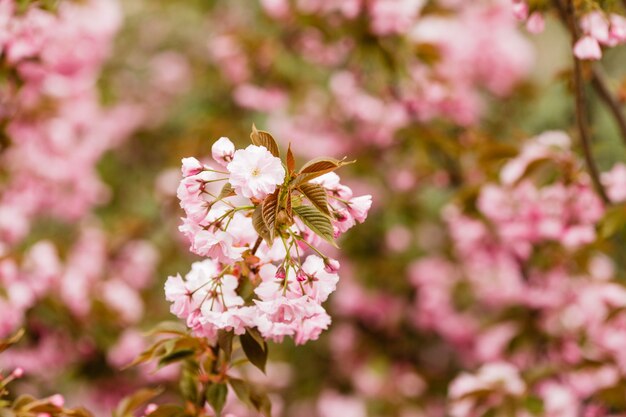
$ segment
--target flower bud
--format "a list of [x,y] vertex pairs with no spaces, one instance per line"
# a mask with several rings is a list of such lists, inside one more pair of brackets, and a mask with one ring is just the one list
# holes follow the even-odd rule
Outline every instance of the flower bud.
[[64,406],[65,402],[64,398],[63,396],[59,394],[55,394],[48,399],[50,403],[51,404],[59,408],[61,408]]
[[328,273],[335,273],[339,270],[340,266],[340,264],[337,260],[329,258],[325,258],[324,261],[324,270]]
[[299,282],[305,282],[307,279],[307,274],[301,269],[299,269],[296,274],[296,278],[298,281]]
[[282,280],[286,278],[286,272],[285,268],[281,265],[276,272],[275,277],[278,279]]
[[145,415],[148,415],[152,413],[157,410],[158,406],[156,405],[157,404],[151,403],[147,405],[144,412]]
[[183,177],[187,177],[195,175],[199,173],[203,170],[203,166],[197,159],[192,157],[182,158],[182,171]]
[[213,159],[221,165],[225,166],[232,161],[235,151],[235,147],[233,143],[227,137],[222,137],[213,144],[212,149],[212,155]]
[[24,374],[24,370],[21,368],[19,367],[14,369],[11,375],[15,378],[21,378]]

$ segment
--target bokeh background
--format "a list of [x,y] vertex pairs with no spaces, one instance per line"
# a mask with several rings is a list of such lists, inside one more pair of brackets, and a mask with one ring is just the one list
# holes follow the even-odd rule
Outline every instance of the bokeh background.
[[[354,228],[340,242],[341,282],[328,304],[334,324],[318,340],[296,348],[291,341],[272,345],[267,377],[248,369],[248,377],[270,390],[275,416],[388,416],[499,415],[602,416],[626,407],[620,358],[588,355],[579,360],[565,355],[563,345],[583,346],[587,336],[574,336],[544,324],[558,308],[533,306],[519,299],[485,295],[484,288],[531,294],[544,288],[541,280],[518,282],[519,271],[561,269],[568,278],[605,269],[620,288],[626,260],[619,231],[625,220],[622,209],[612,211],[614,226],[591,219],[594,236],[581,247],[566,247],[557,239],[531,242],[535,254],[514,267],[488,259],[474,278],[451,278],[466,266],[458,247],[475,229],[455,218],[452,206],[478,221],[491,221],[476,201],[486,183],[498,183],[501,169],[537,134],[558,130],[575,135],[575,114],[569,74],[572,58],[569,34],[554,15],[546,13],[545,31],[530,35],[505,0],[292,1],[270,0],[98,0],[42,2],[38,5],[0,0],[0,8],[17,8],[0,27],[5,29],[37,7],[52,17],[31,18],[22,34],[25,51],[5,45],[0,72],[0,120],[4,135],[0,166],[0,327],[3,337],[24,326],[25,339],[0,357],[4,370],[22,366],[27,375],[17,383],[18,390],[46,395],[62,392],[69,403],[87,405],[97,415],[106,415],[122,397],[145,385],[166,387],[165,398],[178,398],[178,369],[175,365],[154,373],[150,366],[120,370],[148,345],[143,332],[162,320],[172,320],[162,289],[166,277],[186,270],[194,259],[177,229],[182,214],[176,195],[182,157],[210,158],[210,145],[221,136],[246,145],[252,124],[271,132],[284,149],[290,142],[300,163],[319,154],[358,160],[341,171],[342,179],[358,193],[372,194],[374,203],[367,222]],[[518,411],[470,414],[451,409],[451,384],[463,373],[501,362],[514,363],[531,390],[521,399],[510,400]],[[593,127],[594,155],[603,173],[625,158],[617,125],[598,97],[590,92],[588,108]],[[546,158],[570,163],[572,176],[561,167],[538,173],[542,185],[566,175],[565,184],[588,184],[576,140],[570,149]],[[624,50],[618,47],[606,52],[601,66],[618,98],[626,95],[623,74]],[[568,377],[588,367],[595,388],[580,393]],[[569,294],[562,302],[573,302],[585,290],[560,283],[549,294]],[[595,373],[603,365],[615,370],[602,385]],[[595,202],[583,200],[582,214],[593,209]],[[256,415],[234,404],[233,413]],[[598,402],[598,414],[581,414]],[[538,199],[539,208],[553,201]],[[486,244],[498,245],[493,234]]]

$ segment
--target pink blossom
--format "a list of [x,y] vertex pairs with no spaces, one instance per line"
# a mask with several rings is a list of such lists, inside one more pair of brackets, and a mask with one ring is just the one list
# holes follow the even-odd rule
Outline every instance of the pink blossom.
[[585,34],[603,44],[607,44],[609,41],[609,27],[610,21],[602,12],[593,12],[583,16],[580,22],[580,26]]
[[528,19],[526,23],[526,27],[529,32],[535,34],[542,33],[545,28],[545,22],[544,18],[542,14],[538,12],[533,12]]
[[384,35],[402,33],[408,31],[418,16],[425,2],[424,0],[375,0],[371,8],[370,12],[372,19],[372,31],[379,35]]
[[602,174],[602,182],[606,188],[610,200],[617,203],[626,201],[626,165],[619,163],[614,166],[610,171]]
[[227,166],[232,160],[235,152],[235,147],[233,143],[229,139],[225,137],[220,137],[212,146],[212,156],[214,160],[218,163],[223,166]]
[[191,305],[191,294],[181,276],[179,275],[173,277],[169,276],[165,283],[165,296],[167,300],[173,303],[170,308],[170,311],[178,317],[183,318],[187,317],[191,311],[192,306]]
[[254,198],[261,199],[269,194],[273,193],[277,185],[282,184],[285,177],[285,171],[279,158],[274,157],[266,148],[261,146],[250,145],[244,150],[237,150],[234,155],[233,160],[228,164],[227,168],[231,175],[229,181],[239,195],[248,198]]
[[599,60],[602,56],[602,52],[598,42],[596,39],[590,36],[584,36],[577,41],[574,47],[574,53],[577,58],[584,60]]
[[182,173],[183,177],[187,177],[196,175],[200,173],[203,169],[202,164],[195,158],[182,158]]
[[366,195],[364,196],[356,197],[351,199],[348,206],[348,209],[350,213],[359,223],[363,223],[367,217],[367,215],[372,203],[372,199],[371,195]]

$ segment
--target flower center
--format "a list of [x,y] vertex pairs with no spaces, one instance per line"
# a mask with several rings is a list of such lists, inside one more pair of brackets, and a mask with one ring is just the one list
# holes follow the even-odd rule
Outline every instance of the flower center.
[[258,177],[261,173],[259,169],[258,168],[254,168],[251,174],[254,177]]

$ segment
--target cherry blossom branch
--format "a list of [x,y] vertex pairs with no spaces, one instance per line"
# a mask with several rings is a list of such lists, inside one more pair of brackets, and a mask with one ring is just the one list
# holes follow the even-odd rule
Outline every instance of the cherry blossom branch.
[[[592,71],[592,86],[602,100],[609,109],[613,116],[617,124],[621,134],[622,139],[626,145],[626,118],[623,113],[620,104],[616,99],[610,90],[607,85],[606,78],[600,66],[595,66]],[[559,0],[555,0],[554,2],[561,20],[571,31],[571,28],[568,22],[567,14],[565,9]],[[576,25],[572,34],[578,40]],[[626,0],[623,1],[626,7]]]
[[[588,122],[587,105],[587,101],[584,89],[584,81],[582,65],[581,61],[574,54],[573,58],[574,64],[573,79],[575,98],[576,119],[585,160],[587,167],[589,173],[596,191],[605,204],[611,203],[600,180],[599,171],[593,158],[591,147],[591,136]],[[573,0],[567,0],[566,7],[558,0],[554,0],[555,5],[563,22],[569,30],[572,37],[572,45],[574,45],[579,37],[578,25],[577,25]]]
[[622,139],[626,145],[626,119],[622,111],[620,104],[613,95],[607,85],[603,71],[599,66],[593,67],[592,80],[592,85],[601,99],[610,110],[617,124],[620,131]]

